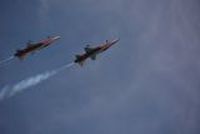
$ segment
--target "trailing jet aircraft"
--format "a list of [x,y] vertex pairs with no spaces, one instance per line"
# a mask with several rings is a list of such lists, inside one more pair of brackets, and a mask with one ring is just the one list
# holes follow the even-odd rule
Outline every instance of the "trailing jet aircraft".
[[106,40],[106,43],[103,44],[96,47],[90,47],[88,44],[84,49],[85,51],[86,52],[80,55],[76,55],[75,54],[76,58],[74,61],[74,62],[80,64],[78,65],[83,66],[84,61],[89,58],[92,58],[90,59],[94,60],[96,59],[96,55],[105,51],[113,45],[117,43],[119,40],[120,39],[116,39],[111,41]]
[[14,55],[14,56],[19,58],[20,59],[24,59],[27,55],[35,52],[40,50],[41,49],[42,49],[49,46],[51,44],[62,37],[58,36],[55,36],[53,37],[48,37],[48,38],[35,43],[31,43],[30,40],[27,44],[27,47],[23,49],[19,50],[17,50],[15,54]]

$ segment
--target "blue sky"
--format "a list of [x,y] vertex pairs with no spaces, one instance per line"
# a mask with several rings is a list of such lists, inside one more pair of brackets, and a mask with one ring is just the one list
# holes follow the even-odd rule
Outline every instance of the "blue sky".
[[85,45],[88,44],[96,45],[103,42],[107,39],[111,39],[116,37],[120,37],[120,42],[110,50],[98,56],[95,62],[88,60],[83,68],[76,66],[64,71],[49,79],[13,97],[0,102],[0,134],[19,134],[23,133],[30,134],[45,134],[63,133],[80,134],[84,133],[109,134],[127,134],[131,133],[144,134],[180,134],[198,134],[200,131],[199,127],[200,119],[199,113],[200,111],[200,87],[199,83],[200,73],[200,63],[199,59],[200,43],[200,23],[199,8],[200,4],[198,0],[110,0],[81,0],[77,1],[71,0],[2,0],[0,6],[0,60],[8,57],[14,53],[16,49],[23,48],[28,40],[36,41],[51,35],[59,35],[63,37],[49,48],[29,57],[24,61],[15,60],[5,66],[0,68],[0,89],[7,85],[11,85],[29,77],[45,71],[54,69],[71,62],[74,58],[75,54],[82,53]]

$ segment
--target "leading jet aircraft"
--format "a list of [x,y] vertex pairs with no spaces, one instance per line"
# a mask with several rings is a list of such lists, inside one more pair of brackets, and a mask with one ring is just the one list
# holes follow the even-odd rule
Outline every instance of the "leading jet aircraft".
[[85,51],[86,52],[80,55],[74,55],[76,56],[76,60],[75,58],[74,62],[80,64],[78,65],[83,66],[84,61],[89,58],[92,58],[90,59],[94,60],[96,59],[96,55],[105,51],[109,48],[115,44],[120,40],[118,39],[117,39],[110,41],[106,40],[106,43],[103,44],[96,47],[90,47],[90,45],[87,45],[84,49]]
[[55,36],[53,37],[48,37],[48,38],[35,43],[28,42],[27,45],[27,47],[23,49],[17,50],[15,54],[14,55],[14,56],[19,58],[20,59],[24,59],[27,55],[35,52],[40,50],[41,49],[42,49],[49,46],[51,44],[62,37],[58,36]]

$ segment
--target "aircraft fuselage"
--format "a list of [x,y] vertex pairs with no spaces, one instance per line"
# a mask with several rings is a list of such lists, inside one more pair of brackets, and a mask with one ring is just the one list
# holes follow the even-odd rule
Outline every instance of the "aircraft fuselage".
[[54,42],[55,41],[61,38],[59,37],[61,36],[54,36],[56,37],[51,37],[47,39],[41,41],[37,43],[32,43],[28,44],[26,48],[19,50],[18,49],[14,55],[15,56],[21,59],[22,59],[28,54],[32,53],[48,46]]
[[113,45],[117,43],[119,40],[120,39],[115,39],[117,40],[114,40],[110,42],[106,42],[106,43],[101,45],[94,48],[91,48],[91,51],[85,52],[85,53],[80,55],[76,55],[76,60],[75,58],[74,62],[79,64],[82,65],[84,61],[88,58],[94,59],[91,57],[94,57],[100,53],[104,52],[105,51]]

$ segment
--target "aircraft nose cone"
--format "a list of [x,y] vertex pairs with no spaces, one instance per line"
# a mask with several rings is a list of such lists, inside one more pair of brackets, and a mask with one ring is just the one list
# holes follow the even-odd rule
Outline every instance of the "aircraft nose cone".
[[60,36],[56,36],[55,35],[54,40],[57,40],[61,38]]
[[120,39],[119,38],[114,40],[113,40],[111,44],[113,45],[117,43]]
[[116,43],[121,39],[117,38],[119,39],[115,39],[114,42],[115,43]]

